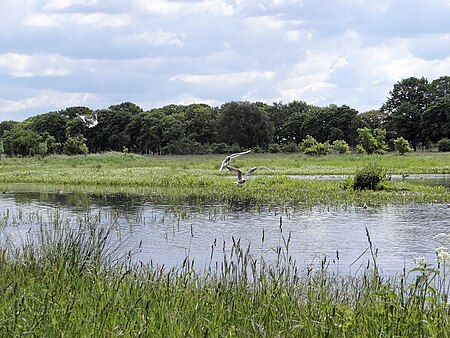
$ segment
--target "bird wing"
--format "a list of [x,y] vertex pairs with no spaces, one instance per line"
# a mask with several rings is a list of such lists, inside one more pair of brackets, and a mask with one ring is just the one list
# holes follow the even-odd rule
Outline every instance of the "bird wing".
[[242,155],[251,152],[251,149],[246,151],[238,153],[234,153],[230,155],[227,156],[223,161],[220,168],[219,167],[219,172],[225,166],[234,158]]
[[244,152],[236,153],[232,154],[228,156],[230,159],[233,158],[246,154],[252,151],[250,150],[252,149],[245,151]]
[[251,174],[257,170],[257,167],[252,167],[254,168],[249,169],[245,175],[246,176]]
[[227,165],[226,167],[231,171],[235,173],[237,175],[238,181],[241,181],[242,179],[242,175],[243,177],[242,171],[234,167],[230,166]]
[[230,162],[231,158],[227,157],[223,160],[223,161],[219,169],[219,171],[222,170],[223,167]]

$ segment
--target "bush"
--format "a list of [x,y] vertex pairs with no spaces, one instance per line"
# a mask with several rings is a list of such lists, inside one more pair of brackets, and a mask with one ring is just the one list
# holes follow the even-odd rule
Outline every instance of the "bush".
[[408,152],[412,152],[413,150],[410,145],[408,141],[402,137],[400,137],[393,140],[394,145],[394,149],[399,152],[400,155],[403,155]]
[[280,145],[276,144],[270,144],[268,147],[268,151],[271,153],[277,153],[281,152],[281,148]]
[[382,167],[375,163],[372,163],[358,170],[355,175],[353,179],[353,190],[382,190],[384,187],[383,183],[385,182],[385,171]]
[[304,152],[306,153],[306,151],[308,148],[313,149],[317,146],[318,142],[315,138],[309,135],[308,135],[301,141],[300,145],[300,149]]
[[72,137],[69,136],[67,140],[64,145],[64,153],[68,155],[86,154],[88,153],[88,149],[86,145],[86,141],[88,140],[81,135],[76,135],[78,136]]
[[437,143],[438,147],[438,151],[443,152],[449,152],[450,150],[450,139],[448,138],[443,138]]
[[299,151],[299,147],[294,143],[287,143],[289,144],[284,144],[280,146],[283,153],[294,153]]
[[349,147],[348,143],[344,140],[335,140],[332,144],[333,150],[334,150],[340,154],[345,154],[349,151]]
[[359,144],[356,147],[356,153],[359,154],[367,154],[367,153],[363,146]]

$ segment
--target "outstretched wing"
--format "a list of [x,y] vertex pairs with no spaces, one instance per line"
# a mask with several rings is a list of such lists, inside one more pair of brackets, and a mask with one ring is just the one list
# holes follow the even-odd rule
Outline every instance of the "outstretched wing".
[[225,166],[234,158],[248,153],[251,152],[251,149],[246,151],[238,153],[234,153],[230,155],[227,156],[223,161],[219,170],[220,171]]
[[252,149],[245,151],[244,152],[236,153],[232,154],[228,156],[230,159],[246,154],[252,151],[250,150]]
[[231,171],[235,173],[237,175],[238,181],[241,181],[242,179],[242,175],[243,177],[242,171],[234,167],[230,166],[227,165],[226,167]]
[[257,170],[257,167],[252,167],[254,168],[249,169],[245,175],[243,176],[247,176],[253,173]]

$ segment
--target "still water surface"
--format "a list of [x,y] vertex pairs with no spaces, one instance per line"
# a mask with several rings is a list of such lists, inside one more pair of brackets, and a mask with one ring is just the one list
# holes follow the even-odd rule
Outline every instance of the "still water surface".
[[125,238],[124,252],[134,251],[141,246],[134,259],[169,267],[180,266],[186,256],[195,260],[197,267],[202,268],[223,258],[223,246],[229,252],[233,239],[240,242],[245,249],[250,245],[252,255],[256,258],[275,259],[275,249],[280,246],[286,249],[284,241],[290,237],[289,253],[300,267],[314,265],[319,266],[326,256],[331,268],[343,272],[355,272],[361,267],[365,267],[371,259],[368,247],[367,229],[374,247],[378,250],[377,264],[386,274],[395,274],[404,268],[413,268],[413,257],[423,256],[434,263],[435,257],[434,249],[440,245],[433,237],[441,232],[450,233],[450,207],[443,204],[433,204],[389,205],[381,207],[351,207],[315,208],[306,210],[268,209],[257,211],[245,207],[226,211],[220,204],[199,207],[187,205],[175,212],[170,206],[158,204],[140,197],[121,194],[99,195],[77,193],[31,192],[5,192],[0,195],[0,215],[1,219],[0,240],[18,244],[24,241],[29,233],[39,228],[39,223],[51,221],[56,215],[73,221],[90,218],[105,226],[116,223],[118,236]]

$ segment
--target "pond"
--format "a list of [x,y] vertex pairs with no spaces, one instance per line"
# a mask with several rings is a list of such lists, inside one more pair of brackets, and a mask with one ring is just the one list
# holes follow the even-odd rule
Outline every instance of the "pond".
[[435,248],[440,245],[433,237],[440,233],[450,233],[450,207],[445,204],[433,204],[389,205],[381,207],[320,207],[304,210],[292,210],[288,208],[268,208],[256,211],[246,206],[238,206],[230,211],[219,205],[194,206],[188,205],[175,207],[156,203],[146,197],[123,194],[90,194],[75,192],[49,191],[45,192],[19,191],[5,191],[0,197],[0,241],[18,244],[26,240],[27,235],[38,229],[40,223],[53,222],[56,216],[75,222],[90,219],[103,226],[117,225],[116,236],[126,239],[122,249],[124,253],[130,251],[136,252],[135,260],[170,267],[179,266],[187,256],[194,261],[197,267],[202,268],[222,261],[224,250],[229,253],[233,241],[238,241],[246,250],[250,244],[250,252],[256,258],[262,257],[269,261],[275,259],[278,246],[288,252],[300,267],[320,266],[325,258],[331,269],[346,273],[354,273],[372,261],[369,246],[369,237],[377,256],[377,264],[385,273],[394,274],[413,267],[413,258],[423,256],[430,262],[435,263]]

